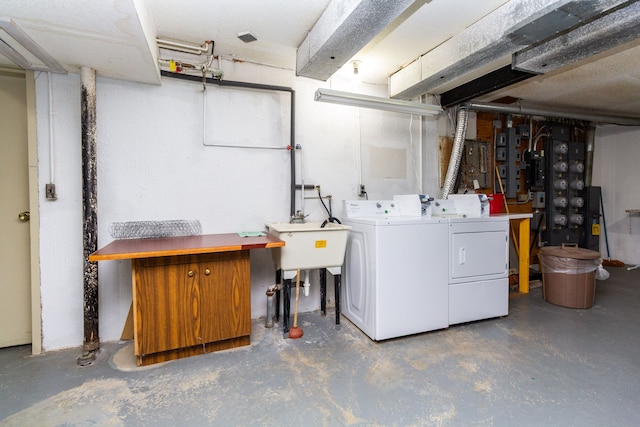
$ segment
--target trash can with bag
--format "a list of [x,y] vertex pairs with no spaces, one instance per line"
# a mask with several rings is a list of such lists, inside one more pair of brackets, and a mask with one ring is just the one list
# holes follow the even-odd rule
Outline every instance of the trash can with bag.
[[560,246],[550,246],[541,248],[538,254],[543,278],[543,297],[546,302],[569,308],[590,308],[594,305],[596,278],[596,271],[601,264],[600,253],[595,251],[571,245],[564,244]]

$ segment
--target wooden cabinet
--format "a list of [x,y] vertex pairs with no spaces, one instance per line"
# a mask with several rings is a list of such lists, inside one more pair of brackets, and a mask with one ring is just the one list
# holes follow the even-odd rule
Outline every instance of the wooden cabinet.
[[232,252],[139,259],[134,261],[132,272],[133,279],[134,331],[135,352],[140,366],[164,360],[249,344],[251,328],[250,295],[250,273],[249,250]]
[[281,247],[286,243],[272,236],[261,236],[241,237],[235,233],[161,238],[115,240],[89,256],[89,262],[132,259],[133,326],[134,350],[139,366],[250,344],[251,321],[250,296],[250,250]]

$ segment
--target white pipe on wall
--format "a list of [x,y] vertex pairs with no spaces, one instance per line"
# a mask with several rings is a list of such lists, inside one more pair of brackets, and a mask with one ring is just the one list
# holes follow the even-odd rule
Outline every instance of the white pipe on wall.
[[305,210],[305,182],[304,171],[305,173],[304,164],[304,155],[300,145],[298,145],[297,147],[296,145],[296,150],[300,150],[300,163],[301,185],[301,212],[303,220],[304,220]]
[[54,184],[55,180],[55,170],[54,147],[53,124],[53,102],[52,79],[52,73],[48,71],[48,79],[49,113],[49,154],[50,174],[50,178],[49,182]]

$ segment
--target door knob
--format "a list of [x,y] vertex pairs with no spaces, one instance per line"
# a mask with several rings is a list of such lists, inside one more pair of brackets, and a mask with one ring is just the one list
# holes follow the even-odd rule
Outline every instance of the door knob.
[[21,221],[26,222],[30,220],[30,213],[29,211],[25,211],[18,214],[18,219]]

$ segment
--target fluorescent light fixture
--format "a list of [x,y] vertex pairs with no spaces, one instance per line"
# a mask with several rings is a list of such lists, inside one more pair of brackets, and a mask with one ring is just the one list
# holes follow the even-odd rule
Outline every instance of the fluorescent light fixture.
[[407,101],[372,96],[319,88],[315,93],[315,101],[332,103],[351,106],[389,111],[424,116],[433,116],[443,111],[440,106]]
[[67,72],[65,68],[30,37],[12,18],[0,17],[0,27],[18,44],[45,65],[44,67],[30,62],[27,58],[12,45],[12,41],[0,35],[0,53],[4,55],[20,67],[24,69],[43,71],[47,71],[66,74]]

